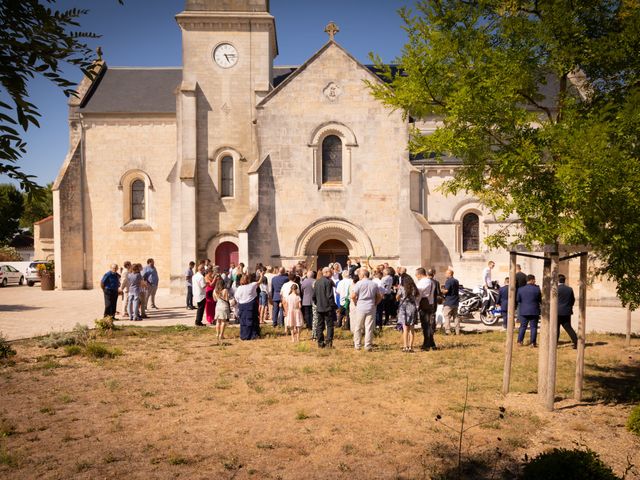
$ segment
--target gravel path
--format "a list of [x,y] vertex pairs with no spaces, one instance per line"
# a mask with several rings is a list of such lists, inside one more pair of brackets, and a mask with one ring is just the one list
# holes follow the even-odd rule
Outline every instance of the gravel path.
[[[53,331],[69,331],[78,323],[93,327],[95,319],[101,318],[104,307],[102,291],[96,290],[43,291],[36,285],[35,287],[15,286],[0,288],[0,330],[8,340],[45,335]],[[141,322],[135,322],[136,326],[168,326],[180,324],[193,325],[196,311],[186,310],[184,296],[169,295],[169,291],[160,289],[156,298],[159,309],[147,312],[150,318]],[[623,308],[607,307],[590,307],[587,311],[587,331],[621,333],[625,333],[626,312]],[[462,324],[464,330],[498,329],[501,327],[486,327],[477,321],[467,321]],[[640,311],[632,312],[632,332],[640,335]],[[573,316],[573,324],[577,331],[577,315]],[[118,302],[118,310],[122,312],[122,303]],[[123,321],[119,324],[133,324],[134,322]]]

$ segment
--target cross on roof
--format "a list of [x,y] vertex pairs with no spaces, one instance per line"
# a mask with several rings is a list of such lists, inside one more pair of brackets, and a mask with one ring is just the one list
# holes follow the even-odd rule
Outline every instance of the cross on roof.
[[336,24],[332,21],[325,27],[327,28],[323,31],[329,35],[330,41],[333,41],[336,33],[338,33],[340,30]]

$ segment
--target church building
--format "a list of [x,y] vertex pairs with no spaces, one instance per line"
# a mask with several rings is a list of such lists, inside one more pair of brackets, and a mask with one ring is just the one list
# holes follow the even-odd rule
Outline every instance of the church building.
[[[184,287],[183,273],[189,262],[207,258],[224,268],[232,262],[290,266],[303,259],[316,268],[351,257],[410,268],[435,266],[441,279],[447,266],[452,265],[463,285],[477,286],[488,259],[497,262],[493,277],[501,283],[508,270],[508,252],[488,251],[482,240],[501,226],[473,198],[463,195],[445,197],[437,188],[459,167],[455,160],[443,162],[410,157],[407,146],[412,123],[373,98],[366,83],[382,82],[372,67],[361,63],[339,44],[338,27],[330,22],[326,29],[328,41],[301,66],[274,66],[279,48],[274,17],[270,13],[268,0],[186,0],[185,10],[175,16],[182,33],[183,66],[176,68],[114,68],[101,60],[96,66],[96,79],[82,81],[79,98],[69,101],[70,149],[54,185],[54,233],[57,288],[68,289],[94,288],[111,263],[142,262],[153,256],[160,274],[160,286],[179,293]],[[420,121],[418,127],[427,132],[436,128],[435,120]],[[523,260],[523,271],[534,267]]]

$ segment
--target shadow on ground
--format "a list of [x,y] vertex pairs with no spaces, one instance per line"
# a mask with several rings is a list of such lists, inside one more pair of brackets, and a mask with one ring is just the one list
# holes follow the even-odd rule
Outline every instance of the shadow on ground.
[[592,364],[588,365],[589,369],[597,373],[585,374],[585,384],[594,391],[594,397],[589,400],[594,401],[598,400],[607,402],[622,403],[636,403],[640,401],[640,362],[631,360],[629,364],[622,364],[615,367],[609,367]]
[[0,305],[0,311],[7,312],[18,312],[36,310],[42,309],[42,307],[38,307],[26,305]]

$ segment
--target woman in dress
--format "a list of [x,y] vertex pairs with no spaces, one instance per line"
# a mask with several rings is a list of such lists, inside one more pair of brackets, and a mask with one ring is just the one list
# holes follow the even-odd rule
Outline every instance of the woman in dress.
[[215,314],[217,337],[219,341],[224,339],[224,331],[230,316],[230,307],[229,292],[223,281],[217,281],[214,293],[214,298],[216,301]]
[[214,298],[213,293],[215,288],[216,278],[211,270],[205,276],[206,287],[205,290],[205,300],[206,298],[205,306],[206,320],[209,325],[214,325],[215,321],[215,316],[216,302]]
[[403,329],[403,352],[413,353],[413,345],[415,336],[414,329],[415,324],[419,321],[418,302],[420,294],[412,278],[407,275],[402,279],[402,285],[398,288],[397,299],[399,303],[398,310],[398,323],[402,325]]
[[290,288],[290,293],[284,299],[285,325],[292,330],[291,331],[292,342],[299,342],[300,336],[300,329],[303,325],[303,318],[301,308],[301,298],[299,294],[299,289],[298,285],[294,283]]
[[235,291],[234,295],[238,306],[240,325],[240,336],[241,340],[251,340],[259,338],[260,334],[260,329],[258,311],[258,286],[262,279],[262,272],[257,281],[251,282],[249,274],[244,274],[240,280],[240,284]]

